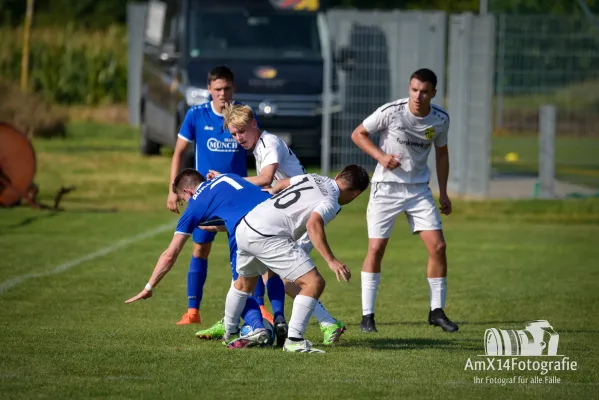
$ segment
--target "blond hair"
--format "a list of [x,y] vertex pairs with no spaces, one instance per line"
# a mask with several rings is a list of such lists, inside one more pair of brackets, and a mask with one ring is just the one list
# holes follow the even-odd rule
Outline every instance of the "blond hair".
[[246,105],[242,105],[229,103],[225,105],[224,109],[222,112],[224,119],[224,124],[225,128],[229,125],[240,127],[245,126],[253,121],[255,117],[252,108]]

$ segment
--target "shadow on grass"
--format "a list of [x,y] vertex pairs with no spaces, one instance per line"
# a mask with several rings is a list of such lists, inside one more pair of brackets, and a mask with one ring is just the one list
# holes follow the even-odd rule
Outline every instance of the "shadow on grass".
[[[6,229],[15,229],[25,227],[47,218],[51,218],[64,213],[72,214],[91,213],[103,214],[110,213],[115,213],[119,211],[115,208],[109,209],[95,209],[91,208],[89,209],[80,209],[68,211],[64,210],[58,211],[41,212],[37,215],[25,218],[19,222],[6,226]],[[2,232],[0,229],[0,236]]]
[[363,339],[353,339],[347,343],[341,343],[338,345],[367,347],[378,350],[426,350],[435,349],[455,351],[462,351],[481,352],[481,345],[480,341],[475,340],[455,339],[457,340],[443,339],[409,338],[368,337]]

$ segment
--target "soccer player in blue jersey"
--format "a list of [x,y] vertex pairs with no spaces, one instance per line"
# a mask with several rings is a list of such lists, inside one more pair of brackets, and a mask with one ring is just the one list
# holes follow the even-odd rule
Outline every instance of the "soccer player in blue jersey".
[[[193,235],[199,225],[209,225],[222,224],[229,234],[230,257],[233,279],[237,280],[236,263],[236,250],[235,231],[238,224],[246,214],[256,206],[269,198],[270,194],[236,174],[225,174],[206,182],[204,178],[198,171],[191,169],[184,169],[174,178],[171,191],[178,196],[177,201],[188,201],[188,206],[180,218],[173,238],[168,248],[162,253],[146,286],[139,294],[126,301],[128,303],[151,297],[155,288],[174,265],[188,238]],[[264,327],[260,310],[254,298],[250,298],[249,304],[244,310],[242,318],[252,328],[252,332],[243,338],[240,342],[244,348],[265,343],[270,339],[270,335]],[[284,305],[273,302],[273,311],[282,314]],[[279,331],[287,332],[286,322],[282,322],[283,326],[279,327]]]
[[[233,138],[225,127],[222,112],[226,104],[231,103],[234,90],[234,74],[227,66],[219,66],[212,69],[208,75],[208,90],[212,97],[212,101],[190,108],[181,126],[171,163],[170,176],[170,184],[174,180],[181,168],[182,158],[189,144],[195,144],[195,169],[206,177],[210,169],[218,170],[223,173],[233,173],[243,177],[247,175],[247,157],[246,152]],[[216,233],[195,228],[193,232],[193,253],[190,263],[187,281],[188,310],[177,324],[182,325],[201,322],[199,309],[203,294],[203,288],[207,277],[208,265],[208,258]],[[170,187],[167,204],[169,210],[178,213],[178,196]],[[265,317],[272,322],[273,317],[269,315],[263,307],[264,285],[257,286],[256,294]],[[275,297],[280,295],[283,285],[282,281],[276,285]]]

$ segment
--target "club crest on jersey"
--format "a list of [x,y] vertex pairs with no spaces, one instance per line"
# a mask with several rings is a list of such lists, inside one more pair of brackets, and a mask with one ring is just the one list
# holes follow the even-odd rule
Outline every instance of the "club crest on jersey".
[[425,138],[428,140],[432,140],[432,139],[434,136],[435,132],[434,127],[430,127],[425,130]]

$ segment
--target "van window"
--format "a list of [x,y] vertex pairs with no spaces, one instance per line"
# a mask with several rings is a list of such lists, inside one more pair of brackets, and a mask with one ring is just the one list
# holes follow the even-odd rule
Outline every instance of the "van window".
[[320,42],[316,16],[314,13],[278,12],[262,10],[258,12],[250,12],[246,10],[193,10],[189,13],[188,26],[188,49],[190,57],[207,56],[264,57],[302,58],[307,57],[320,57]]

